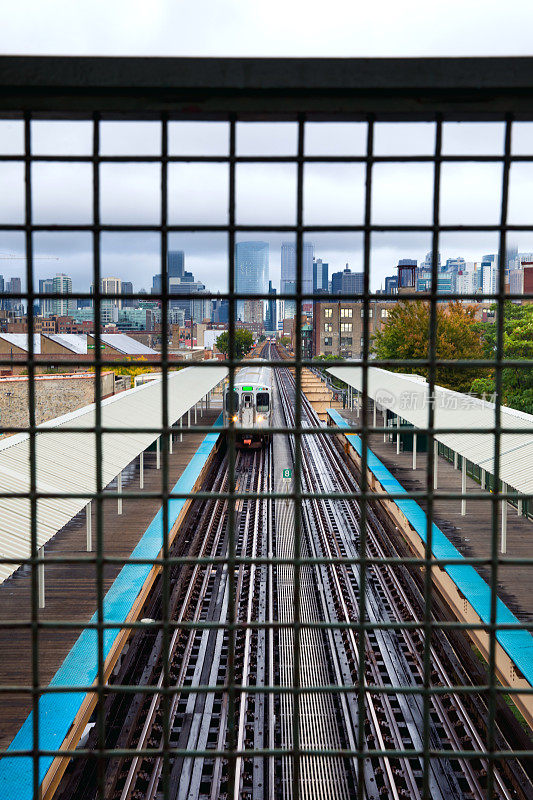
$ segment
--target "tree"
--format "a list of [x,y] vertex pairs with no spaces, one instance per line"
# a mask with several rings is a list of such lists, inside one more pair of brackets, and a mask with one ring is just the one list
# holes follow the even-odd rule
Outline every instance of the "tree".
[[[235,359],[239,360],[243,358],[245,354],[249,351],[253,343],[253,336],[252,332],[246,329],[236,329],[234,336],[234,353]],[[216,339],[216,346],[219,351],[227,355],[229,352],[229,331],[225,331]]]
[[[406,361],[429,358],[430,307],[428,301],[401,301],[390,311],[386,325],[374,335],[373,352],[379,359],[401,359]],[[440,359],[453,360],[484,358],[484,345],[479,325],[475,320],[475,307],[457,302],[453,302],[447,305],[439,304],[436,310],[436,357]],[[485,377],[488,371],[478,368],[457,367],[453,365],[436,368],[436,384],[461,392],[468,392],[474,379]],[[428,376],[428,369],[417,365],[410,368],[407,364],[391,370],[401,372],[416,373]]]
[[[503,358],[511,360],[533,360],[533,304],[519,305],[506,302],[504,306],[503,337]],[[513,366],[502,369],[502,404],[533,414],[533,371],[528,367]],[[477,324],[484,346],[484,357],[494,359],[497,351],[497,322],[486,322]],[[485,381],[473,380],[470,390],[480,395],[484,393],[492,394],[495,390],[495,373],[492,369]]]

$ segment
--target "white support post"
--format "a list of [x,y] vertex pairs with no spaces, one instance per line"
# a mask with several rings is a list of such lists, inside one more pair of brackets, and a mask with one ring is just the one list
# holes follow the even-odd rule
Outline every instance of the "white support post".
[[454,469],[457,469],[458,463],[458,456],[457,451],[454,451]]
[[399,454],[400,452],[400,432],[399,434],[400,426],[400,418],[398,415],[396,418],[396,426],[397,430],[396,437],[396,453]]
[[[466,493],[466,459],[463,455],[462,462],[462,472],[461,491],[464,496]],[[461,515],[464,516],[466,515],[466,499],[467,498],[463,497],[461,503]]]
[[200,416],[203,417],[204,411],[204,398],[201,398],[200,405]]
[[140,489],[144,489],[144,452],[140,452],[139,463],[139,485]]
[[518,499],[517,504],[517,510],[518,516],[522,516],[523,510],[523,503],[522,499]]
[[197,403],[195,403],[194,406],[194,418],[195,426],[197,423]]
[[[501,553],[505,554],[507,550],[507,501],[502,499],[501,502]],[[505,489],[505,484],[502,488],[503,492]]]
[[438,489],[438,443],[435,439],[433,443],[434,445],[434,455],[433,484],[434,489]]
[[120,496],[122,492],[122,472],[119,472],[117,479],[117,494],[118,492],[117,511],[118,515],[122,515],[123,511],[122,504],[122,497]]
[[481,469],[480,480],[481,488],[484,489],[485,489],[486,476],[486,473],[484,469]]
[[180,417],[179,423],[180,429],[180,442],[183,442],[183,417]]
[[[384,428],[388,427],[385,408],[382,413],[383,423],[383,428]],[[386,443],[388,434],[385,430],[383,434],[383,439],[384,443]]]
[[188,416],[188,426],[190,429],[191,423],[191,412],[189,407],[187,414]]
[[169,454],[172,454],[173,452],[173,435],[172,431],[169,435]]
[[156,469],[160,470],[160,438],[159,436],[156,440]]
[[373,424],[374,430],[377,426],[377,416],[376,403],[374,399],[373,404]]
[[87,552],[92,551],[92,505],[91,501],[85,506],[86,514],[86,530],[87,548]]
[[211,390],[207,393],[206,398],[206,410],[209,410],[210,408],[210,404]]
[[[45,582],[44,563],[40,563],[37,567],[38,575],[38,608],[45,608]],[[38,551],[38,557],[44,559],[44,547],[40,547]]]
[[417,466],[417,435],[415,432],[413,435],[413,444],[412,463],[412,467],[413,471],[416,470]]

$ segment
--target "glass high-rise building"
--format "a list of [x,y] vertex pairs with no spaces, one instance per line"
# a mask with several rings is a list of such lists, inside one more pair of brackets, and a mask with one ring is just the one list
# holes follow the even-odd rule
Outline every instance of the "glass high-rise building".
[[328,292],[329,282],[329,264],[322,261],[322,259],[313,260],[313,292]]
[[168,278],[175,277],[182,278],[184,274],[184,251],[178,250],[174,251],[168,251],[167,261]]
[[[296,242],[283,242],[281,246],[281,284],[280,286],[282,294],[296,294]],[[302,292],[306,294],[312,294],[314,289],[313,284],[313,269],[314,247],[313,243],[303,243],[302,262]],[[293,319],[296,313],[296,301],[284,300],[284,319]],[[307,301],[307,304],[312,306],[312,301]]]
[[[269,243],[262,241],[246,241],[235,244],[235,292],[242,294],[266,294],[269,274]],[[236,320],[243,320],[244,310],[244,300],[236,302]]]

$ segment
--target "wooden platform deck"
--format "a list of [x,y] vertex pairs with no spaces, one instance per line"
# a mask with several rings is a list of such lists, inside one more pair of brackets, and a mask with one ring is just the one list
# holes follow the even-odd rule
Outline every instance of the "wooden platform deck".
[[[40,684],[48,684],[79,635],[83,626],[96,611],[96,573],[94,565],[50,564],[45,567],[46,607],[40,611],[40,618],[45,621],[64,620],[80,621],[80,629],[47,629],[39,631],[38,659]],[[31,636],[29,630],[2,627],[8,621],[29,622],[31,614],[30,575],[28,569],[21,569],[0,586],[0,686],[32,686],[32,659]],[[104,553],[127,559],[160,507],[158,498],[123,499],[123,515],[117,515],[117,500],[111,484],[109,488],[109,499],[104,500]],[[0,749],[6,748],[31,709],[31,696],[27,694],[6,693],[2,695],[0,718]],[[87,556],[85,510],[55,536],[46,547],[45,555]],[[205,434],[184,433],[182,443],[175,437],[173,452],[169,457],[170,486],[174,485],[194,454]],[[144,454],[144,489],[148,491],[161,491],[162,471],[156,469],[155,449]],[[139,459],[123,471],[123,492],[139,491]],[[108,590],[120,569],[120,565],[107,565],[104,572],[104,593]],[[212,408],[201,417],[198,413],[198,425],[212,424],[220,413],[220,408]],[[92,527],[94,543],[96,541],[96,521],[93,507]]]
[[[445,459],[439,456],[438,465],[438,487],[434,504],[434,520],[464,557],[489,558],[491,554],[492,512],[491,494],[486,492],[487,500],[467,500],[465,517],[461,515],[461,499],[450,500],[438,499],[438,491],[461,493],[461,472]],[[533,566],[523,565],[508,565],[501,563],[498,569],[497,584],[499,597],[522,622],[533,623]],[[369,435],[369,446],[407,491],[426,491],[427,467],[427,454],[418,452],[416,472],[412,468],[412,452],[396,452],[396,442],[383,442],[383,433]],[[507,511],[507,557],[523,558],[531,557],[533,550],[533,521],[517,514],[517,509],[509,504]],[[490,584],[490,565],[476,566],[480,575]],[[478,492],[482,489],[475,481],[466,477],[467,492]],[[360,425],[360,420],[354,411],[339,411],[348,420]],[[382,415],[377,413],[377,426],[384,426]],[[498,546],[500,541],[500,514],[498,514]],[[425,502],[418,500],[420,504],[425,508]],[[372,426],[372,414],[368,423]]]

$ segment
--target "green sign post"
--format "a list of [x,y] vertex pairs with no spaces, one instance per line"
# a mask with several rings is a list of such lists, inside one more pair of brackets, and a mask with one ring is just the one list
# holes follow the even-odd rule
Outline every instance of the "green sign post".
[[283,470],[283,479],[290,480],[292,477],[292,469],[288,468],[284,469]]

